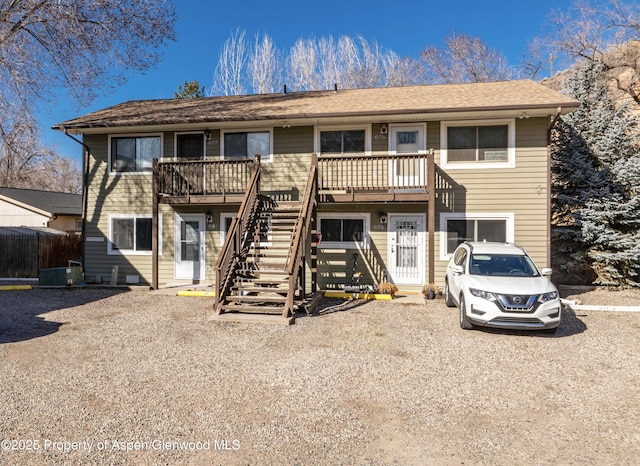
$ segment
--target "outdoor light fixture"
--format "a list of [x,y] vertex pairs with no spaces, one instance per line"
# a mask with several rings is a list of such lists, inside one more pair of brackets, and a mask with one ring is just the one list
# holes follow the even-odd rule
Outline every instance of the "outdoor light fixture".
[[380,134],[382,135],[386,135],[388,131],[388,125],[383,123],[383,124],[380,125]]
[[213,215],[209,210],[205,215],[206,223],[209,225],[213,224]]
[[205,138],[207,141],[211,140],[211,136],[212,136],[211,130],[207,130],[209,129],[205,130],[204,131]]
[[379,215],[379,222],[382,224],[386,224],[387,222],[387,214],[383,212],[380,212]]

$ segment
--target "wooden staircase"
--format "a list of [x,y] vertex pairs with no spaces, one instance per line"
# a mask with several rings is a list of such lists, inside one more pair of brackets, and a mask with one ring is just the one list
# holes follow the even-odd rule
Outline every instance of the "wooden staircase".
[[309,239],[315,234],[318,197],[318,182],[317,159],[314,154],[307,184],[302,201],[277,201],[260,193],[260,166],[258,162],[238,213],[232,222],[216,265],[216,290],[215,319],[221,319],[269,322],[288,324],[293,323],[296,309],[305,298],[306,285],[305,280],[307,252],[311,248],[311,270],[312,276],[311,291],[315,293],[315,243],[310,244]]
[[222,312],[227,313],[231,312],[276,315],[290,317],[283,314],[289,291],[289,275],[287,264],[302,202],[266,202],[266,207],[258,213],[256,232],[245,261],[238,266],[230,295],[224,297],[224,302],[221,307]]

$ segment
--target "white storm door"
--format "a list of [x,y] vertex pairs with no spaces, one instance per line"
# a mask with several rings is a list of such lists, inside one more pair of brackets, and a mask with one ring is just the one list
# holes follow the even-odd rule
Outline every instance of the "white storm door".
[[404,154],[421,155],[413,158],[402,157],[390,160],[389,164],[390,186],[403,189],[418,189],[425,186],[426,142],[424,125],[414,125],[410,126],[390,126],[389,152],[391,156]]
[[196,214],[175,214],[175,278],[182,279],[201,280],[205,278],[205,267],[204,215]]
[[424,215],[415,215],[389,214],[388,247],[388,270],[390,279],[394,284],[417,285],[423,285],[425,278],[425,229],[426,219]]

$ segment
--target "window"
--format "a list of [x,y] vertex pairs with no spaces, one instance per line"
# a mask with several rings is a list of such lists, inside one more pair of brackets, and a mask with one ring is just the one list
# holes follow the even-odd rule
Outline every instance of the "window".
[[321,247],[328,248],[349,248],[353,249],[366,246],[369,219],[367,215],[363,214],[340,215],[339,214],[319,216],[320,230],[322,235],[321,242]]
[[[223,246],[228,232],[231,227],[233,217],[237,215],[237,213],[220,213],[220,245]],[[266,247],[271,246],[272,236],[271,222],[270,221],[267,223],[261,222],[260,227],[260,245]]]
[[[150,254],[152,250],[152,220],[151,216],[141,215],[114,215],[109,217],[109,239],[108,254]],[[159,217],[159,229],[162,221]],[[158,236],[161,237],[160,231]]]
[[162,155],[160,135],[146,135],[144,136],[111,136],[109,142],[110,142],[111,172],[151,172],[153,158],[161,159]]
[[513,120],[502,120],[500,121],[476,122],[443,122],[441,126],[442,164],[450,168],[466,168],[471,167],[476,168],[486,166],[485,168],[502,168],[515,166],[515,124]]
[[488,213],[469,214],[459,213],[442,213],[440,218],[441,228],[441,259],[445,260],[454,252],[458,245],[466,241],[509,242],[514,242],[514,237],[513,227],[514,219],[514,214],[510,213],[498,213],[494,214]]
[[346,130],[344,131],[320,131],[320,153],[365,153],[365,130]]
[[261,131],[259,132],[224,132],[222,137],[223,145],[222,151],[225,159],[252,159],[257,155],[261,155],[261,161],[270,161],[272,152],[271,143],[271,131]]
[[176,134],[176,140],[175,153],[177,159],[186,160],[202,159],[205,153],[204,146],[204,133],[189,133],[187,134]]

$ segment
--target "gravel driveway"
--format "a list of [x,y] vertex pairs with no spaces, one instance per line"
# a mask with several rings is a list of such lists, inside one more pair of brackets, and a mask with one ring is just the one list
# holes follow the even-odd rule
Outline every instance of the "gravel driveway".
[[122,292],[94,289],[0,291],[0,464],[266,464],[398,465],[427,464],[637,464],[640,454],[640,313],[566,312],[556,336],[493,330],[461,331],[456,311],[445,307],[442,300],[419,304],[405,301],[354,303],[349,308],[325,309],[313,317],[300,316],[292,327],[211,322],[206,319],[212,298],[184,298],[153,292]]

